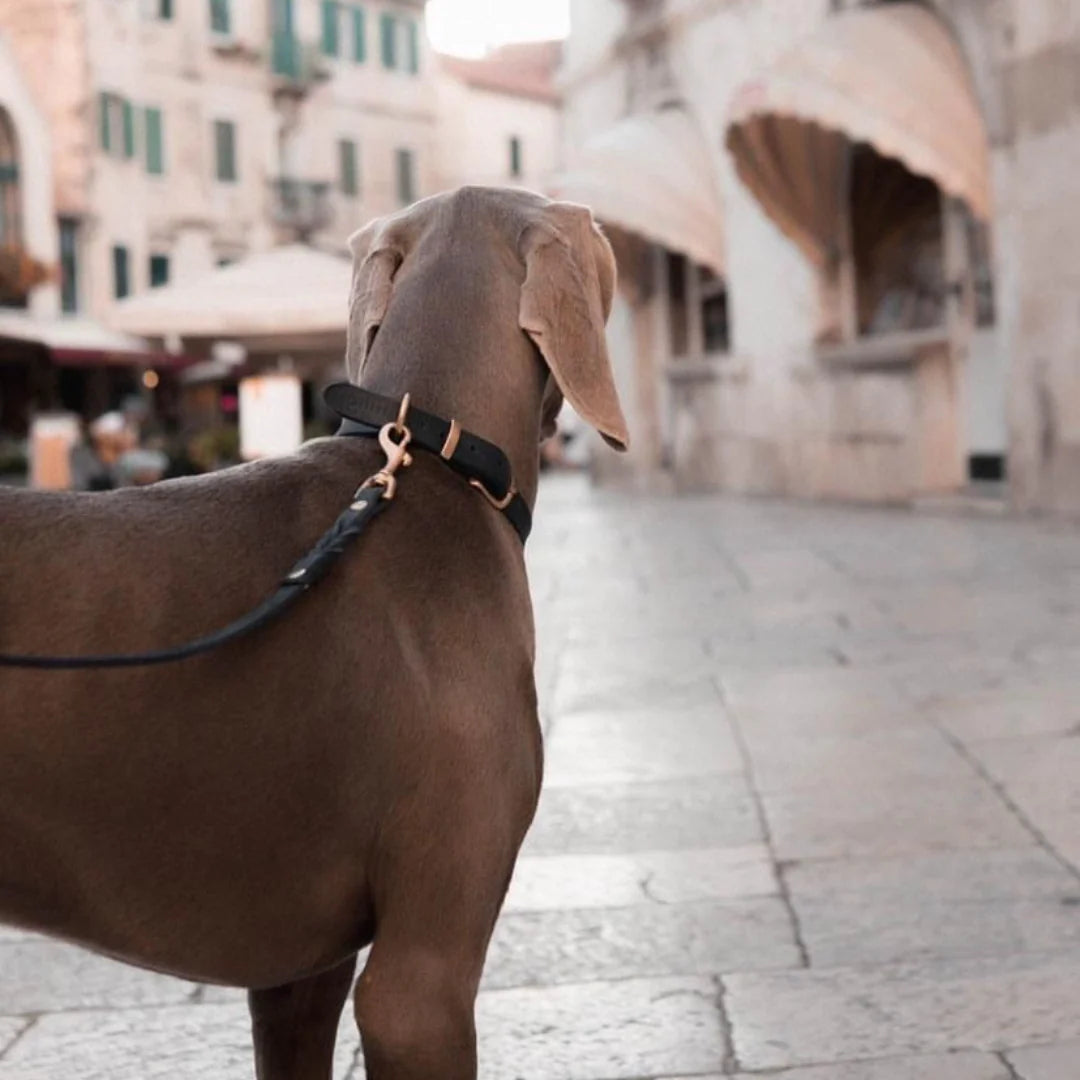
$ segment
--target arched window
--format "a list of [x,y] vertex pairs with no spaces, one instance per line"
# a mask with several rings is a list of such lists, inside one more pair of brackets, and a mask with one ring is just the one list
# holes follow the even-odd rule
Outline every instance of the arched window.
[[6,110],[0,108],[0,247],[21,247],[22,236],[19,161],[17,137],[12,121]]

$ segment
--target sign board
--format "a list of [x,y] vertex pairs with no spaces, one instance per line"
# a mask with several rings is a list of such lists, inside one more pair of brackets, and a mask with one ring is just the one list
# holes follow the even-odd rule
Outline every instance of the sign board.
[[243,379],[239,386],[239,419],[241,455],[244,460],[283,456],[293,453],[302,445],[303,437],[302,393],[300,380],[293,374],[270,373]]
[[35,488],[49,490],[65,490],[71,488],[72,480],[70,456],[72,448],[80,438],[79,420],[76,416],[64,414],[46,414],[35,417],[31,425],[29,444],[30,485]]

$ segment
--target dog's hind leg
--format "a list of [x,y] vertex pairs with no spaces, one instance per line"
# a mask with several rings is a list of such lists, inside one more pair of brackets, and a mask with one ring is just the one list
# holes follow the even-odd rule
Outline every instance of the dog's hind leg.
[[252,1021],[257,1080],[331,1080],[335,1045],[339,1019],[349,992],[356,966],[356,957],[352,956],[348,961],[312,977],[269,990],[250,991],[248,997]]

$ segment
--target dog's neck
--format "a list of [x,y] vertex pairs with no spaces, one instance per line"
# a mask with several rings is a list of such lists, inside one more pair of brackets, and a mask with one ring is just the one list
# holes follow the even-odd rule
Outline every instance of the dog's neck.
[[488,400],[480,400],[464,386],[447,385],[443,380],[430,377],[421,363],[415,366],[394,364],[392,370],[381,370],[376,366],[366,368],[360,381],[362,388],[393,398],[401,398],[407,391],[416,406],[449,420],[456,419],[462,427],[492,442],[506,454],[511,464],[514,485],[532,508],[535,503],[538,481],[539,462],[541,382],[531,395],[531,408],[524,408],[513,402],[500,402],[494,393]]
[[[512,318],[493,318],[490,311],[471,312],[467,302],[476,298],[461,294],[462,290],[446,283],[433,301],[416,302],[417,289],[401,289],[375,341],[359,379],[360,387],[396,399],[409,392],[415,406],[448,419],[456,419],[464,428],[498,445],[511,461],[515,486],[532,508],[535,502],[538,480],[542,398],[547,380],[546,370],[529,339],[517,326],[515,309]],[[449,313],[455,299],[464,305]]]

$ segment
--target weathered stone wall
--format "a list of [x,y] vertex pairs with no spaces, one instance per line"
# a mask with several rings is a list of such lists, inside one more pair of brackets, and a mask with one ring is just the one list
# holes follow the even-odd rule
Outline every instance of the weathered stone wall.
[[[436,185],[440,189],[451,189],[467,183],[491,186],[514,186],[540,191],[557,167],[560,147],[559,107],[556,102],[473,86],[448,72],[438,78],[439,118],[437,145]],[[522,147],[522,176],[511,176],[509,144],[512,136],[520,138]]]
[[1067,0],[1014,0],[1015,41],[1003,73],[1013,135],[1011,153],[999,170],[1009,181],[1010,218],[1002,229],[1002,257],[1014,292],[1010,341],[1011,369],[1011,468],[1013,498],[1020,507],[1080,513],[1080,6]]
[[[812,349],[820,302],[817,276],[741,185],[723,148],[724,118],[734,87],[828,17],[826,0],[760,0],[748,4],[713,0],[670,0],[660,5],[676,88],[700,121],[714,156],[724,201],[733,346],[730,368],[676,392],[673,419],[655,417],[675,451],[677,477],[682,486],[888,500],[956,486],[961,480],[954,463],[964,455],[965,385],[979,357],[958,355],[959,367],[951,372],[930,354],[914,365],[876,374],[823,366]],[[990,338],[1008,370],[1010,497],[1021,508],[1080,510],[1080,187],[1080,8],[1074,0],[939,0],[931,5],[953,31],[968,61],[991,144],[994,196],[992,229],[997,316]],[[575,32],[567,56],[566,153],[625,112],[633,70],[624,36],[626,4],[580,0],[574,8]]]
[[22,76],[30,88],[35,104],[49,123],[53,158],[53,180],[56,210],[61,214],[81,214],[88,210],[88,183],[93,143],[93,103],[89,95],[88,68],[84,0],[0,0],[0,24]]

